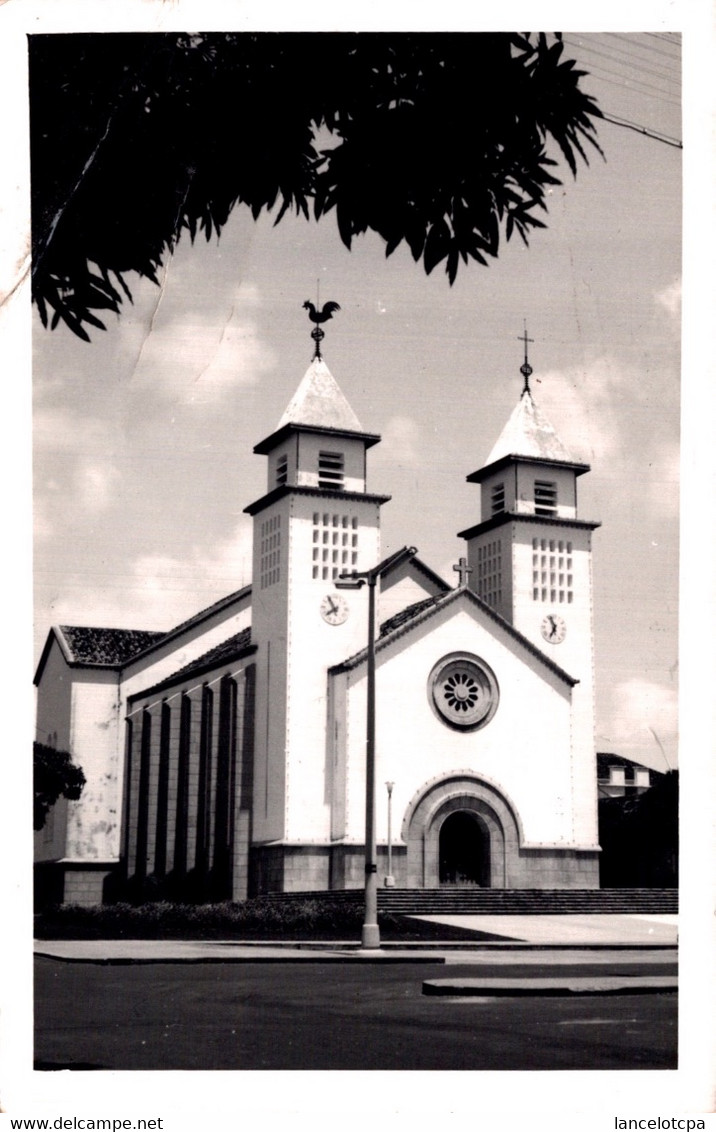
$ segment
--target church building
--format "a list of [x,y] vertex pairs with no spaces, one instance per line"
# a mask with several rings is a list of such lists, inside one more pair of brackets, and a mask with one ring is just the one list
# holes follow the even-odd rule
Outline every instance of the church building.
[[[88,779],[79,802],[58,801],[36,839],[37,884],[45,899],[91,904],[129,894],[142,898],[241,900],[256,894],[358,888],[364,884],[369,586],[344,588],[352,573],[372,571],[381,560],[381,507],[389,498],[368,480],[369,451],[381,437],[364,429],[323,359],[317,322],[315,356],[274,431],[253,448],[267,465],[266,492],[246,507],[254,528],[252,582],[167,632],[70,626],[52,627],[37,670],[37,738],[71,754]],[[387,560],[375,588],[374,640],[376,831],[379,884],[389,870],[395,887],[598,888],[597,777],[594,724],[591,533],[599,524],[578,516],[577,481],[590,468],[570,454],[532,397],[526,357],[523,388],[513,412],[481,468],[462,471],[477,487],[474,516],[466,515],[465,550],[450,586],[410,549]]]

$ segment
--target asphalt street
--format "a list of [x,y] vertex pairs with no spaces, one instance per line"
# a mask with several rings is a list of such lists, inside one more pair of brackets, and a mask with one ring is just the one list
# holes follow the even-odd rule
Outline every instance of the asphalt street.
[[[269,963],[193,963],[101,964],[37,957],[35,993],[36,1069],[321,1069],[543,1070],[548,1069],[674,1069],[677,1064],[677,996],[673,993],[562,996],[558,997],[426,996],[422,990],[424,980],[475,975],[475,964],[425,962],[351,963],[276,961]],[[674,956],[641,962],[627,952],[614,955],[608,969],[614,974],[674,974]],[[503,957],[492,965],[485,956],[480,964],[480,977],[535,976],[534,956],[525,963]],[[584,956],[577,964],[551,957],[548,974],[603,975],[604,962]]]

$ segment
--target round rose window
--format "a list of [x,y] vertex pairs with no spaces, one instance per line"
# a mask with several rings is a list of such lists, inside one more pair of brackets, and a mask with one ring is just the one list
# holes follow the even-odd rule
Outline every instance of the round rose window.
[[445,657],[435,665],[430,675],[428,688],[432,706],[442,720],[452,727],[468,730],[484,726],[496,711],[499,695],[497,682],[490,668],[479,658],[470,654],[456,653]]

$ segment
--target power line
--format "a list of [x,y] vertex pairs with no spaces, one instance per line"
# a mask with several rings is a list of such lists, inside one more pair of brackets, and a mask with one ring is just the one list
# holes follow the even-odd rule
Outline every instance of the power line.
[[[639,87],[644,91],[658,94],[667,101],[669,101],[662,85],[656,85],[637,73],[639,68],[635,66],[629,74],[603,66],[603,64],[591,64],[589,60],[585,60],[586,64],[591,67],[590,73],[599,78],[603,77],[600,72],[614,76],[624,85],[632,89]],[[623,61],[610,52],[603,52],[589,45],[571,45],[574,51],[589,53],[607,59],[618,66]],[[680,81],[663,73],[665,81],[674,85],[680,90]],[[661,74],[652,71],[648,68],[640,67],[644,73],[659,78]]]
[[683,149],[683,144],[681,140],[671,138],[665,135],[660,134],[640,125],[602,112],[602,119],[622,127],[631,129],[648,137],[679,149]]
[[626,33],[607,33],[611,38],[623,41],[632,47],[640,50],[647,51],[660,56],[675,63],[680,67],[680,45],[666,41],[674,47],[674,51],[665,51],[650,43],[644,43],[641,39]]
[[648,75],[680,85],[680,66],[666,68],[650,65],[653,61],[649,61],[633,56],[634,45],[630,45],[631,50],[626,50],[619,45],[603,45],[608,50],[602,50],[588,42],[582,42],[580,49],[610,60],[615,63],[620,63],[624,60],[628,62],[630,68],[634,67]]
[[[681,107],[681,100],[668,97],[662,92],[653,87],[647,88],[637,81],[628,80],[614,72],[601,72],[594,68],[588,74],[601,82],[616,86],[623,90],[626,89],[633,94],[642,95],[653,100],[655,91],[659,94],[659,98],[665,105]],[[607,73],[617,76],[616,78],[606,78]]]
[[672,43],[676,46],[680,46],[681,42],[681,37],[680,33],[652,33],[646,32],[645,35],[667,42]]

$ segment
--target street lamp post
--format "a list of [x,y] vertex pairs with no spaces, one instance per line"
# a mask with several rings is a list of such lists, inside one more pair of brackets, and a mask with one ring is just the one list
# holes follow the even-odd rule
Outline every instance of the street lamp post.
[[392,794],[394,782],[386,782],[388,798],[388,809],[387,813],[388,821],[387,829],[388,857],[387,875],[385,877],[385,887],[394,887],[394,878],[392,872]]
[[336,588],[357,589],[367,583],[368,589],[367,705],[366,734],[366,790],[365,813],[365,901],[364,922],[362,928],[362,948],[373,949],[380,947],[380,935],[377,917],[376,809],[375,786],[375,589],[378,578],[394,569],[417,554],[416,547],[405,547],[366,572],[352,571],[339,575],[336,581]]

